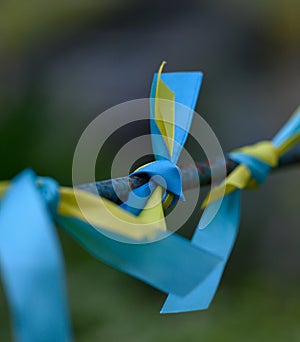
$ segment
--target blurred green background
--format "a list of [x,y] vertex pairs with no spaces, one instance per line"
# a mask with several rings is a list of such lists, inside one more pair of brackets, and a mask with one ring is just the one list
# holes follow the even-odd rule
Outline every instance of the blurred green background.
[[[197,110],[209,123],[217,135],[225,151],[272,136],[300,103],[300,4],[299,0],[209,1],[182,1],[76,0],[28,1],[2,0],[0,4],[0,152],[1,158],[0,179],[9,179],[26,167],[32,167],[38,174],[54,177],[62,184],[71,185],[71,170],[73,153],[80,135],[91,120],[104,110],[123,101],[148,96],[152,77],[163,59],[169,61],[164,71],[179,71],[202,70],[205,75]],[[242,218],[239,236],[220,288],[210,309],[204,312],[164,316],[158,315],[165,296],[151,288],[95,260],[70,238],[58,229],[65,254],[70,305],[75,338],[79,342],[113,341],[300,341],[300,296],[299,167],[294,167],[271,176],[264,186],[257,191],[244,193]],[[1,288],[0,301],[0,341],[11,341],[9,313],[5,297]],[[99,178],[108,175],[105,163],[99,172]]]

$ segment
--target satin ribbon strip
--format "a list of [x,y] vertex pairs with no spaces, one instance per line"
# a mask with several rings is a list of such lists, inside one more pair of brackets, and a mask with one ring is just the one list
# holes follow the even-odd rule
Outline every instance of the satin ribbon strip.
[[[205,203],[208,209],[202,217],[192,239],[193,244],[221,257],[222,261],[212,273],[208,276],[206,280],[186,296],[182,297],[174,295],[169,295],[161,311],[163,313],[171,313],[207,309],[209,306],[215,294],[221,279],[222,275],[236,238],[238,230],[240,210],[240,194],[242,189],[255,187],[259,184],[263,183],[272,168],[277,166],[279,157],[296,143],[300,140],[300,106],[286,124],[276,135],[271,142],[263,142],[240,149],[230,154],[231,158],[240,164],[225,180],[220,186],[212,190],[212,196],[206,199]],[[222,200],[221,206],[215,217],[207,226],[203,226],[201,222],[207,222],[205,215],[208,215],[221,200]],[[224,194],[225,187],[225,197],[222,199],[219,194]]]
[[[156,157],[156,160],[165,159],[169,159],[176,164],[189,132],[198,96],[201,86],[203,78],[203,74],[200,72],[181,72],[177,73],[159,73],[154,75],[150,95],[151,100],[150,103],[150,124],[152,144],[153,151]],[[174,140],[173,150],[170,154],[165,145],[161,142],[162,140],[161,133],[159,129],[156,116],[155,105],[157,103],[156,96],[157,88],[161,88],[161,84],[165,84],[171,90],[174,95],[174,100],[170,92],[163,97],[164,101],[158,101],[158,104],[165,104],[174,102],[174,136],[168,136]],[[163,118],[168,122],[168,118]]]
[[[0,261],[2,278],[11,310],[14,335],[16,341],[25,342],[33,342],[72,341],[66,298],[66,293],[64,277],[64,263],[52,219],[47,208],[44,200],[38,190],[35,181],[35,175],[30,171],[25,171],[15,178],[1,201],[0,214]],[[8,185],[2,187],[3,192]]]
[[[185,296],[179,296],[172,294],[168,296],[161,310],[161,313],[175,313],[199,310],[203,310],[208,308],[217,290],[217,287],[220,281],[226,264],[234,244],[237,234],[240,215],[240,189],[227,195],[222,201],[221,205],[212,221],[208,220],[206,216],[209,216],[211,211],[214,211],[216,205],[217,209],[219,205],[218,201],[212,202],[202,216],[198,226],[192,238],[192,244],[205,250],[209,251],[213,254],[219,256],[222,261],[217,266],[210,275],[187,295]],[[203,230],[202,226],[202,222],[211,221]]]
[[63,216],[59,216],[57,219],[58,224],[66,230],[71,235],[86,249],[93,255],[100,260],[136,278],[141,280],[166,293],[175,293],[179,295],[184,295],[190,292],[200,282],[204,280],[207,276],[217,265],[221,261],[218,257],[195,246],[191,245],[189,241],[175,234],[169,235],[161,240],[150,243],[142,244],[120,242],[116,239],[109,238],[90,225],[73,217]]

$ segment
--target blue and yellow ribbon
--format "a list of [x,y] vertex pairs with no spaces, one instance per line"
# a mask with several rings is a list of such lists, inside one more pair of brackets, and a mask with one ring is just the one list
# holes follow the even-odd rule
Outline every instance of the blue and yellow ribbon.
[[[202,74],[197,72],[183,73],[162,73],[164,62],[152,82],[150,106],[150,124],[153,152],[156,160],[139,168],[134,174],[147,178],[147,183],[131,191],[127,201],[120,206],[96,195],[77,189],[62,187],[53,179],[37,177],[32,171],[26,170],[10,182],[0,182],[0,257],[1,273],[11,310],[15,337],[18,342],[72,341],[72,335],[66,297],[63,260],[54,227],[55,223],[71,235],[96,258],[165,292],[168,296],[161,313],[178,312],[204,309],[208,307],[216,291],[224,269],[237,235],[240,212],[240,197],[242,189],[253,187],[263,183],[271,169],[277,165],[278,158],[300,139],[300,109],[296,112],[274,139],[234,151],[229,157],[240,164],[225,180],[222,184],[213,190],[204,204],[207,208],[202,217],[191,241],[176,234],[168,234],[164,213],[165,208],[183,198],[181,172],[176,164],[187,138],[202,80]],[[217,215],[209,221],[210,213],[217,210]]]

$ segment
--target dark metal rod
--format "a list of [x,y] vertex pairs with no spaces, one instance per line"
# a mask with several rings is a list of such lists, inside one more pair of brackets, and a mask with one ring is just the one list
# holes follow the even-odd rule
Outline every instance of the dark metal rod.
[[[138,176],[126,176],[124,177],[107,180],[99,181],[95,183],[89,183],[76,186],[76,188],[94,193],[112,201],[112,202],[119,203],[127,198],[130,191],[144,184],[148,181],[146,178]],[[192,189],[200,185],[202,186],[211,184],[211,168],[208,162],[197,162],[196,166],[187,165],[180,167],[182,172],[182,182],[183,190]],[[300,145],[298,145],[282,156],[279,160],[278,167],[273,170],[281,169],[285,167],[294,165],[300,163]],[[238,163],[235,162],[228,157],[225,157],[227,175],[237,167]],[[218,160],[212,164],[217,174],[218,168]]]

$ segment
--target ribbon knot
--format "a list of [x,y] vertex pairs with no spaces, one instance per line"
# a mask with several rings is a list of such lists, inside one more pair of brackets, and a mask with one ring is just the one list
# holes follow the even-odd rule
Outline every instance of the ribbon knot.
[[279,157],[280,156],[279,149],[270,141],[263,141],[256,144],[238,149],[230,153],[229,154],[229,158],[239,163],[235,170],[228,175],[222,184],[213,189],[201,206],[205,207],[212,202],[219,199],[237,189],[256,188],[264,182],[272,169],[277,166]]
[[290,119],[279,131],[271,141],[264,141],[252,146],[245,147],[230,154],[229,157],[240,164],[225,180],[221,185],[212,190],[210,194],[203,203],[202,207],[204,207],[215,200],[221,198],[237,189],[253,188],[264,182],[271,169],[277,165],[280,157],[295,144],[300,140],[300,107],[298,107]]
[[241,149],[236,150],[229,154],[229,158],[243,165],[250,171],[251,177],[244,186],[248,188],[252,188],[262,184],[266,179],[270,172],[272,168],[277,166],[279,157],[278,151],[272,143],[268,141],[263,141],[258,143],[251,146],[247,146]]
[[178,197],[183,198],[182,189],[182,177],[180,168],[175,164],[169,160],[158,160],[145,165],[139,168],[134,172],[130,175],[141,175],[139,176],[145,175],[152,181],[158,185],[162,186],[165,189],[170,193],[172,193]]
[[[175,204],[179,199],[184,200],[184,196],[182,190],[182,176],[180,168],[170,160],[157,160],[141,167],[136,170],[132,175],[148,176],[151,188],[151,181],[156,185],[160,186],[166,190],[166,192],[163,198],[163,203],[167,209],[171,204]],[[172,196],[172,201],[167,201],[168,196]]]
[[146,203],[158,185],[165,190],[162,200],[165,209],[173,205],[180,199],[184,200],[184,196],[182,192],[182,178],[181,171],[178,166],[171,161],[163,159],[164,160],[158,160],[144,165],[131,174],[140,176],[147,177],[148,181],[147,183],[134,190],[130,193],[127,201],[122,204],[122,208],[136,215],[138,215],[145,206]]

